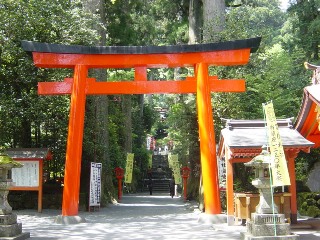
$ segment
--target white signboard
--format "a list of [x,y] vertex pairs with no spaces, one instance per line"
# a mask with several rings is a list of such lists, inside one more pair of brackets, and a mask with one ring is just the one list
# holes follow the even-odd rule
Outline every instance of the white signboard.
[[24,166],[21,168],[13,168],[12,171],[12,181],[14,182],[14,186],[21,187],[39,187],[39,161],[25,161],[21,162]]
[[101,175],[102,163],[97,163],[91,162],[90,181],[90,191],[89,202],[89,206],[100,206],[101,192]]
[[220,158],[222,159],[218,159],[218,165],[219,181],[219,187],[225,189],[226,187],[226,171],[225,158]]

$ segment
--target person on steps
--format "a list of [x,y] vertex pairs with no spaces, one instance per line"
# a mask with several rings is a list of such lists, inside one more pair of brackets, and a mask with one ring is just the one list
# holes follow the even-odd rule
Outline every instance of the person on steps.
[[173,176],[170,180],[169,184],[170,192],[170,196],[173,198],[175,194],[175,181]]
[[150,193],[150,195],[152,195],[153,187],[153,183],[152,178],[149,178],[147,185]]

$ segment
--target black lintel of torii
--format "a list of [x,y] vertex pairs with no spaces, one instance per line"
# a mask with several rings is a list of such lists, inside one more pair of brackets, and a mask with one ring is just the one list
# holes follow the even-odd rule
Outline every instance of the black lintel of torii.
[[231,41],[219,42],[214,43],[194,44],[169,45],[167,46],[93,46],[71,45],[55,44],[43,43],[31,41],[21,41],[23,49],[27,52],[59,53],[78,54],[150,54],[173,53],[203,52],[222,51],[229,50],[246,49],[251,48],[251,53],[256,51],[259,47],[261,41],[261,37],[247,39]]

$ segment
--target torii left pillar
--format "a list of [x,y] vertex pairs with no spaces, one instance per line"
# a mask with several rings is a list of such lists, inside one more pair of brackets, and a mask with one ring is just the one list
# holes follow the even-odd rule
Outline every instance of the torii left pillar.
[[[23,41],[22,45],[25,51],[32,52],[35,65],[39,67],[54,68],[74,68],[74,75],[72,79],[67,79],[63,82],[43,82],[38,84],[38,93],[44,95],[71,94],[71,101],[65,170],[62,215],[57,218],[57,222],[74,223],[84,221],[78,215],[82,146],[86,95],[129,94],[175,93],[179,94],[196,93],[199,124],[200,146],[204,194],[205,213],[212,215],[221,213],[216,155],[216,147],[211,102],[211,92],[245,92],[245,83],[244,79],[224,80],[219,80],[217,76],[208,76],[208,65],[221,66],[244,65],[249,61],[250,53],[256,50],[260,43],[261,38],[254,38],[229,42],[189,45],[149,47],[99,47],[71,46],[39,43]],[[182,81],[169,80],[165,81],[147,81],[147,68],[154,67],[192,67],[195,71],[195,76]],[[87,77],[89,68],[135,68],[135,81],[103,82],[98,82]]]
[[[85,93],[86,85],[86,81],[88,70],[86,65],[76,65],[74,69],[74,79],[71,94],[70,113],[69,120],[68,133],[65,168],[64,185],[68,188],[64,188],[62,206],[62,216],[58,216],[56,220],[57,223],[71,224],[76,223],[85,222],[85,219],[78,216],[78,210],[79,198],[80,184],[81,162],[77,159],[81,159],[85,113],[86,91]],[[72,188],[67,187],[72,185]],[[74,194],[76,191],[78,194]]]

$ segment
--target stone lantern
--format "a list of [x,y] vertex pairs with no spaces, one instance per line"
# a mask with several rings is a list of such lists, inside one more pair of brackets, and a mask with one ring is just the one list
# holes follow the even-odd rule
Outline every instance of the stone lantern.
[[10,172],[12,168],[18,168],[24,166],[20,163],[15,161],[7,155],[1,152],[0,155],[0,239],[8,237],[11,239],[26,239],[30,237],[30,233],[22,233],[22,224],[17,222],[17,214],[12,213],[12,209],[7,200],[8,195],[10,186],[12,186],[12,181]]
[[298,239],[298,235],[290,234],[290,225],[287,223],[285,223],[285,218],[284,214],[279,214],[277,206],[274,204],[272,204],[273,195],[273,191],[270,180],[269,167],[271,163],[271,158],[270,154],[264,146],[261,154],[252,159],[251,161],[245,164],[245,166],[253,167],[255,174],[255,178],[252,182],[252,185],[259,189],[260,199],[259,203],[256,207],[256,212],[251,214],[251,220],[247,222],[247,233],[241,233],[241,239],[249,240],[250,239]]
[[266,149],[263,149],[260,155],[259,155],[254,158],[249,162],[244,164],[244,165],[249,167],[253,167],[255,175],[255,179],[252,181],[252,185],[259,189],[260,199],[258,206],[257,204],[256,208],[256,213],[263,214],[267,214],[278,213],[278,209],[276,205],[274,204],[273,203],[274,207],[272,207],[272,192],[270,180],[269,167],[271,163],[271,159],[270,154]]

